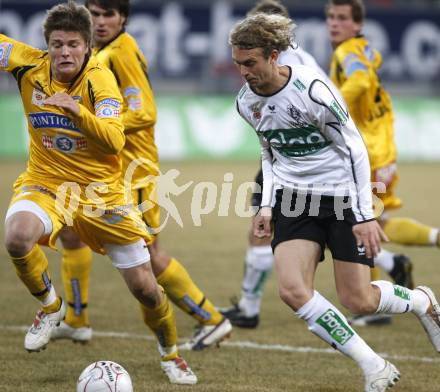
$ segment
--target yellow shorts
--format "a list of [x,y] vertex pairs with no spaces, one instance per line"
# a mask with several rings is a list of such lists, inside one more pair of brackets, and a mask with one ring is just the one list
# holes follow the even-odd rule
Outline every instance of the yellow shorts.
[[141,212],[143,220],[147,226],[147,229],[155,236],[159,233],[161,224],[160,219],[160,207],[157,201],[157,191],[156,184],[151,181],[148,185],[142,188],[132,190],[133,205],[138,206],[140,212]]
[[[127,245],[135,243],[142,239],[148,244],[152,243],[152,235],[148,233],[138,210],[131,206],[124,205],[124,195],[119,196],[121,203],[115,203],[106,206],[100,211],[87,209],[85,204],[79,203],[76,209],[70,212],[60,206],[53,191],[43,186],[26,183],[14,187],[15,193],[12,198],[7,214],[7,218],[17,211],[30,211],[36,214],[43,223],[45,231],[40,243],[56,249],[55,243],[61,229],[65,226],[71,226],[84,242],[94,251],[102,254],[106,254],[105,246],[112,245]],[[116,197],[112,195],[113,202]]]
[[[378,168],[371,173],[371,180],[374,186],[373,190],[373,194],[378,197],[383,204],[385,210],[400,208],[402,205],[401,199],[397,197],[394,193],[395,188],[398,182],[397,166],[396,163],[391,163],[391,164]],[[375,210],[378,208],[375,206]]]

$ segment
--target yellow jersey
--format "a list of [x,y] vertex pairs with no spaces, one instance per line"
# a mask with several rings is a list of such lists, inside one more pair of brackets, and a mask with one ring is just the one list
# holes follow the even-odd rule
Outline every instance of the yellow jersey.
[[123,98],[123,105],[121,113],[126,136],[126,143],[121,153],[122,161],[122,175],[124,176],[131,162],[136,159],[143,158],[143,162],[138,165],[131,178],[132,190],[146,187],[145,178],[150,175],[157,176],[159,172],[158,163],[158,153],[154,138],[154,128],[157,118],[157,114],[154,96],[147,72],[147,62],[133,37],[124,31],[104,47],[94,49],[93,54],[101,63],[106,65],[114,74]]
[[[91,202],[84,194],[84,189],[91,183],[104,184],[95,191],[103,193],[102,198],[108,192],[108,202],[115,199],[115,193],[124,194],[119,180],[121,172],[121,160],[118,154],[124,145],[125,139],[123,126],[120,116],[122,99],[113,74],[93,58],[88,59],[77,77],[70,83],[60,83],[52,78],[48,53],[0,34],[0,70],[10,72],[17,81],[27,119],[29,136],[29,157],[26,171],[20,177],[19,182],[23,184],[31,184],[43,186],[55,193],[60,185],[66,182],[76,182],[81,188],[81,202]],[[80,105],[80,115],[74,119],[59,108],[45,104],[44,100],[57,92],[66,92]]]
[[383,87],[377,73],[382,61],[380,53],[370,47],[369,42],[361,35],[341,43],[334,51],[331,63],[330,72],[331,79],[341,92],[348,106],[351,115],[355,123],[361,132],[367,147],[372,170],[386,166],[396,160],[396,148],[394,138],[394,116],[390,97]]

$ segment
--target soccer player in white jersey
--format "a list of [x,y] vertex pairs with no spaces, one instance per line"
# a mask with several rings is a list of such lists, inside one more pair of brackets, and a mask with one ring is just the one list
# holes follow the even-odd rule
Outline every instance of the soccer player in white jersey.
[[359,132],[349,114],[344,101],[334,85],[315,71],[305,66],[282,66],[277,63],[279,53],[285,51],[292,41],[292,20],[279,15],[256,14],[238,22],[230,33],[229,42],[232,47],[232,57],[246,83],[237,95],[236,106],[239,113],[255,130],[261,145],[263,178],[262,201],[254,225],[254,234],[262,238],[272,236],[273,221],[273,247],[280,297],[307,324],[310,331],[339,351],[354,360],[362,370],[365,377],[364,392],[382,392],[399,380],[400,374],[396,367],[373,351],[361,337],[350,327],[344,315],[331,303],[313,288],[314,275],[319,261],[323,259],[326,245],[332,253],[337,293],[341,303],[354,314],[384,313],[395,314],[413,312],[422,324],[436,350],[440,351],[440,308],[432,290],[422,285],[413,290],[384,281],[370,282],[370,269],[380,249],[380,243],[387,238],[374,218],[370,182],[370,169],[367,151]]
[[[273,264],[273,256],[270,244],[272,238],[256,238],[250,230],[248,235],[249,246],[246,253],[244,273],[241,286],[241,297],[239,301],[232,299],[233,305],[222,310],[223,314],[228,317],[233,325],[243,328],[255,328],[259,325],[261,302],[265,284],[272,270]],[[385,257],[391,266],[387,271],[395,283],[413,289],[410,260],[405,255],[392,253],[382,249],[374,263],[380,266],[382,261]],[[278,63],[282,65],[296,65],[301,64],[312,68],[318,72],[326,79],[328,77],[316,61],[313,56],[296,44],[294,44],[278,55]],[[277,14],[289,17],[288,9],[280,2],[276,0],[261,0],[249,11],[248,16],[259,13],[272,14]],[[360,316],[355,316],[356,325],[370,325],[389,324],[392,316],[383,314],[376,315]],[[252,195],[251,202],[252,206],[259,206],[261,202],[262,173],[261,168],[254,179],[258,187]],[[380,277],[379,271],[371,270],[375,272],[373,281]]]
[[[232,307],[222,309],[221,312],[230,320],[233,325],[243,328],[256,328],[259,323],[262,296],[266,282],[273,268],[273,255],[271,245],[271,238],[258,238],[253,235],[252,224],[248,234],[248,246],[245,258],[245,267],[241,287],[241,297],[239,301],[232,300],[233,304]],[[313,68],[325,78],[327,77],[314,58],[310,54],[295,43],[279,54],[278,63],[283,65],[287,64],[294,65],[305,65]],[[277,14],[289,17],[288,9],[282,4],[275,0],[262,0],[255,5],[247,14],[249,16],[260,13],[269,14]],[[261,167],[255,178],[257,187],[251,198],[251,202],[252,206],[258,207],[261,203],[262,172]]]

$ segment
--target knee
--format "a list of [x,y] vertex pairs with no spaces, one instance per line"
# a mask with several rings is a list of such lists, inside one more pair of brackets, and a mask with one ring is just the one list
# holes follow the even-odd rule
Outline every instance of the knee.
[[149,285],[143,284],[139,282],[139,284],[133,284],[130,288],[133,294],[142,304],[148,308],[153,309],[160,305],[161,301],[161,295],[160,291],[156,285],[150,287]]
[[14,257],[22,257],[29,253],[35,244],[34,234],[29,230],[25,227],[19,227],[15,225],[7,228],[5,236],[5,246],[9,254]]
[[282,284],[279,288],[279,295],[283,302],[285,303],[295,311],[299,309],[313,297],[313,291],[308,289],[303,286],[282,286]]
[[69,229],[63,229],[60,233],[60,239],[64,248],[69,249],[78,249],[84,247],[84,244],[79,237],[73,230]]
[[372,301],[370,297],[367,293],[362,293],[359,292],[355,293],[347,293],[339,294],[340,303],[353,314],[363,315],[366,314],[372,314],[377,310],[377,306],[375,306],[374,301]]

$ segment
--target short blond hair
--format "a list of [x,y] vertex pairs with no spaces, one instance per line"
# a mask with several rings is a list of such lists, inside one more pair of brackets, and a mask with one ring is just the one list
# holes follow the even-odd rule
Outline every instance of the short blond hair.
[[234,26],[229,35],[229,45],[244,49],[262,48],[264,57],[268,58],[274,49],[280,52],[286,51],[293,42],[293,30],[296,26],[292,20],[280,15],[259,13],[250,16],[240,21]]

